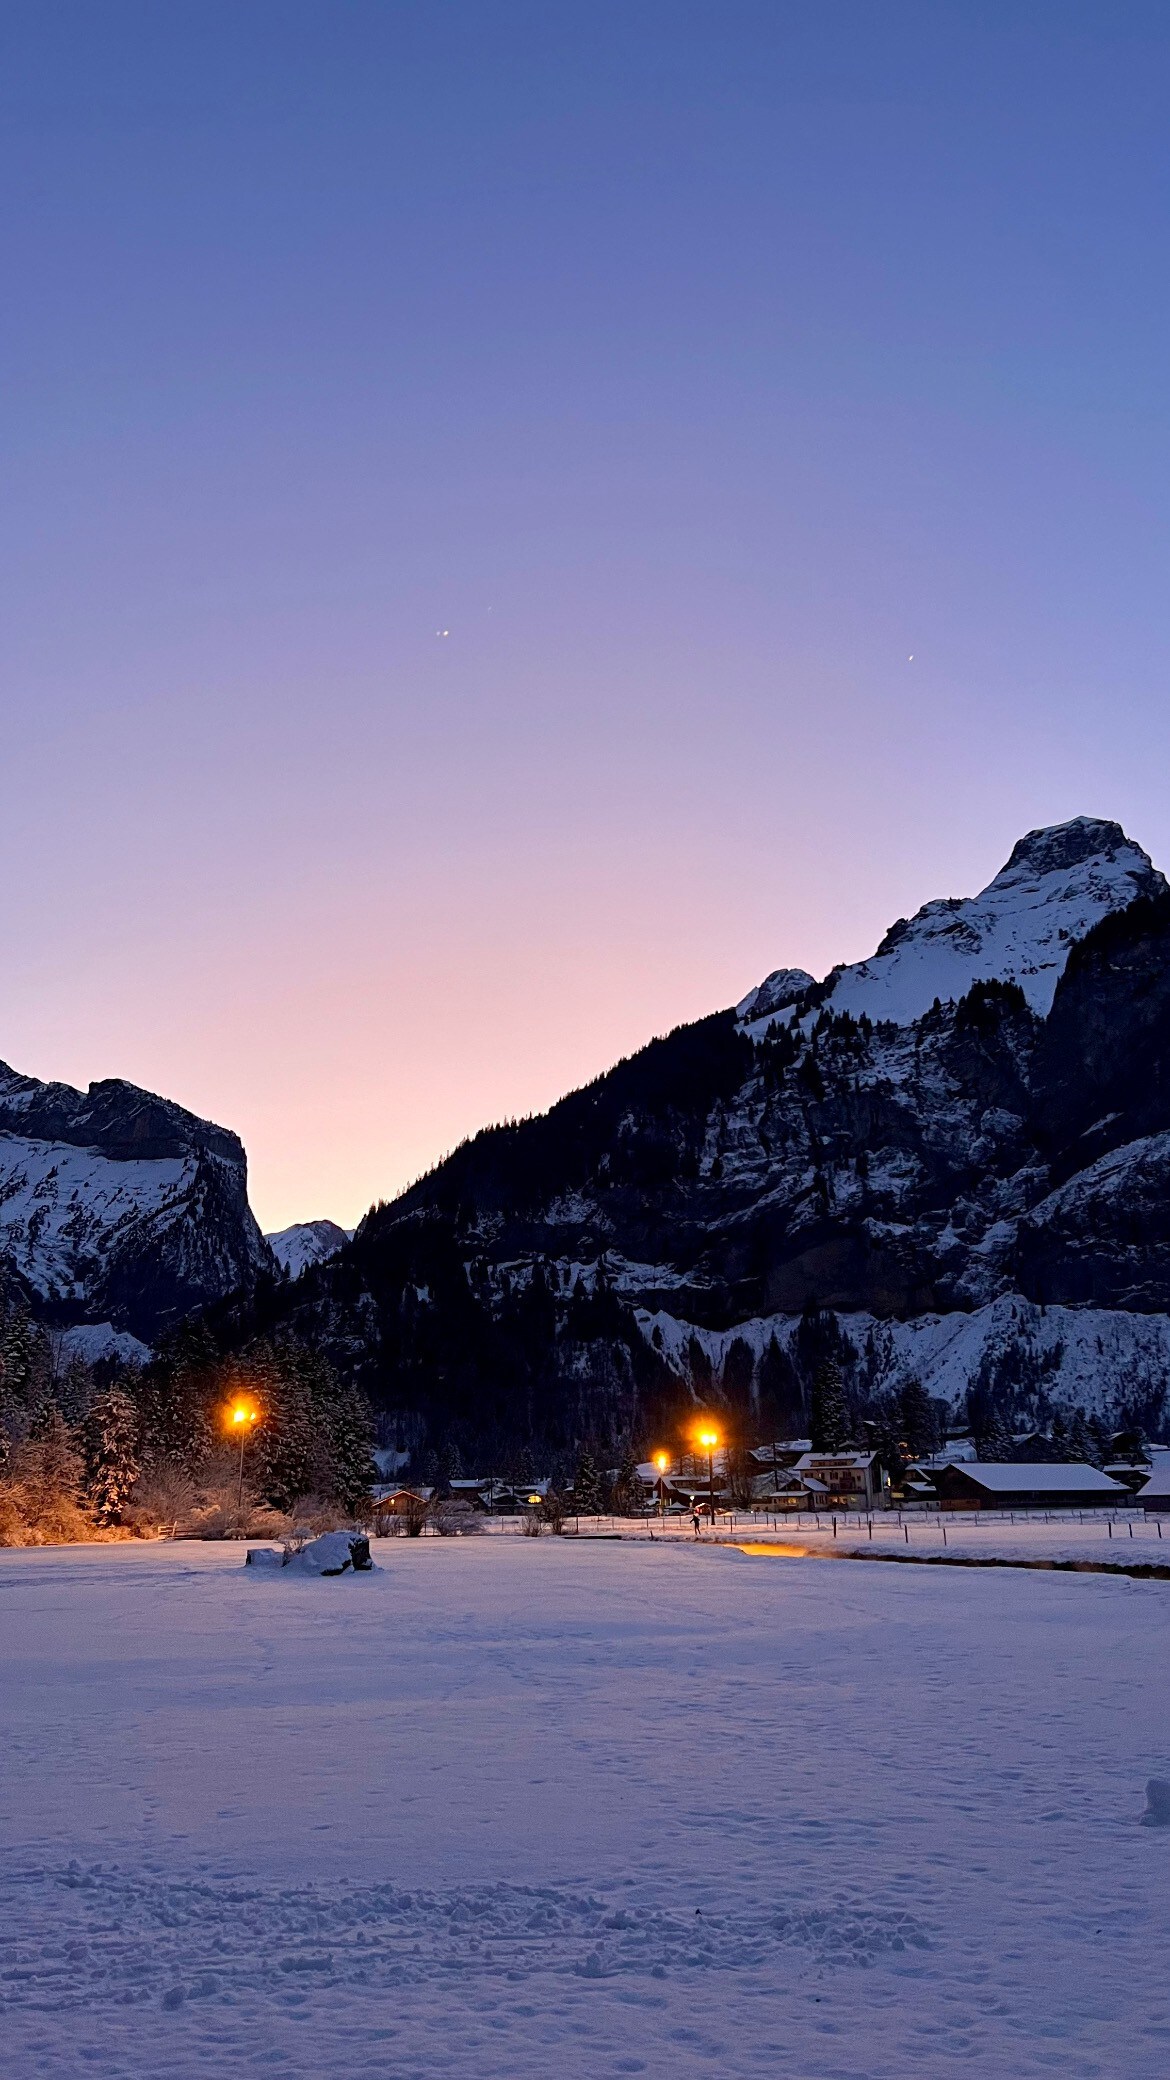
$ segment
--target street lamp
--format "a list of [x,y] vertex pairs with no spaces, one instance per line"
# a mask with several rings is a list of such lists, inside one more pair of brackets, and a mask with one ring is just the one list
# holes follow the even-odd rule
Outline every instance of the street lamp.
[[709,1488],[709,1514],[712,1527],[714,1522],[713,1454],[719,1443],[718,1433],[712,1430],[705,1430],[699,1433],[698,1443],[706,1450],[708,1458]]
[[237,1519],[238,1526],[242,1521],[245,1446],[260,1418],[260,1412],[256,1403],[249,1398],[239,1397],[225,1412],[225,1425],[230,1435],[239,1437],[240,1451],[238,1486]]
[[665,1512],[665,1475],[670,1462],[667,1453],[659,1451],[654,1456],[654,1463],[658,1470],[659,1509],[660,1519],[664,1520]]

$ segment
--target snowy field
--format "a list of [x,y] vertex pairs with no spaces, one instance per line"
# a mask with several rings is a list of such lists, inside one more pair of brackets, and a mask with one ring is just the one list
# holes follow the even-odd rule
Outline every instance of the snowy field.
[[[1170,1517],[1103,1511],[1054,1515],[933,1511],[900,1516],[894,1511],[879,1511],[870,1518],[841,1515],[835,1522],[828,1516],[774,1520],[761,1514],[719,1518],[713,1531],[704,1524],[700,1540],[774,1548],[785,1553],[920,1562],[1003,1561],[1026,1566],[1076,1565],[1097,1568],[1170,1568]],[[628,1520],[600,1519],[606,1530],[623,1539],[651,1537],[685,1543],[695,1537],[689,1520],[631,1524]],[[491,1527],[498,1535],[506,1526],[502,1522]],[[514,1533],[520,1528],[511,1522],[505,1529]]]
[[245,1573],[238,1548],[159,1545],[0,1552],[0,2067],[6,2076],[355,2075],[678,2080],[897,2080],[909,2074],[1161,2076],[1170,2069],[1170,1831],[1139,1826],[1147,1777],[1170,1777],[1170,1583],[1126,1578],[757,1558],[717,1546],[482,1538],[379,1542],[377,1575],[319,1581]]

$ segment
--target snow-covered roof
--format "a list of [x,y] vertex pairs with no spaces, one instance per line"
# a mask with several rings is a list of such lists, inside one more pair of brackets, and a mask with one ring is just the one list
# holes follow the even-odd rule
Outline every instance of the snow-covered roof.
[[865,1469],[871,1466],[876,1456],[875,1452],[826,1452],[806,1451],[795,1463],[794,1471],[802,1473],[815,1467],[837,1470]]
[[1139,1498],[1170,1496],[1170,1457],[1162,1457],[1159,1463],[1155,1463],[1148,1480],[1144,1482],[1139,1492]]
[[1111,1492],[1124,1497],[1128,1491],[1097,1468],[1079,1462],[1059,1463],[995,1462],[949,1462],[946,1469],[960,1472],[990,1492],[1006,1493],[1027,1491],[1046,1492]]
[[825,1485],[812,1476],[803,1476],[790,1469],[781,1468],[774,1474],[768,1473],[753,1477],[751,1484],[753,1496],[760,1500],[771,1494],[789,1494],[801,1492],[827,1493]]
[[[976,981],[997,980],[1017,983],[1035,1012],[1047,1015],[1072,945],[1107,914],[1127,907],[1138,894],[1162,893],[1167,885],[1146,854],[1116,823],[1080,816],[1064,824],[1035,830],[1018,842],[1005,866],[978,896],[930,901],[909,920],[899,920],[869,959],[837,970],[821,1007],[907,1026],[928,1011],[935,999],[958,1001]],[[752,1032],[763,1033],[773,1018],[786,1023],[799,990],[787,971],[777,971],[737,1006],[740,1017]]]

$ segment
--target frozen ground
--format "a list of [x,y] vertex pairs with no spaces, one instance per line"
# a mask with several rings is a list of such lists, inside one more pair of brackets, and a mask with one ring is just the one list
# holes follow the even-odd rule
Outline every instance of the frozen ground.
[[1170,2068],[1170,1831],[1138,1826],[1148,1776],[1170,1777],[1170,1582],[750,1558],[730,1549],[484,1538],[382,1542],[378,1575],[321,1582],[246,1574],[232,1548],[139,1546],[0,1553],[0,2066],[6,2076],[122,2075],[139,2080],[231,2073],[598,2079],[627,2072],[692,2080],[900,2080],[906,2075],[1159,2077]]

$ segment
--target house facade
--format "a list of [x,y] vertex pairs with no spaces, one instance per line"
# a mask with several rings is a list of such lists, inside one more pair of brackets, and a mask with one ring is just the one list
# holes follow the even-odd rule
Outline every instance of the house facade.
[[823,1496],[813,1507],[866,1511],[885,1506],[888,1499],[888,1487],[876,1452],[819,1452],[811,1450],[800,1455],[792,1470],[797,1477]]

